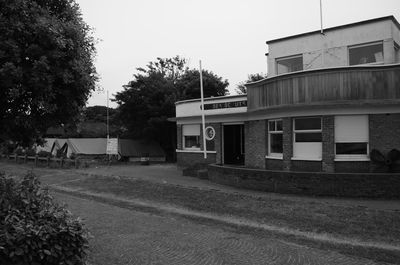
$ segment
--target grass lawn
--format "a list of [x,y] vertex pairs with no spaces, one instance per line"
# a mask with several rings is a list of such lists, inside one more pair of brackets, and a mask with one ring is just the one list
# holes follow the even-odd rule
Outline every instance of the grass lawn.
[[63,184],[64,186],[102,193],[109,193],[128,198],[139,199],[177,206],[198,211],[237,216],[262,223],[295,229],[307,232],[328,233],[338,237],[353,238],[365,241],[382,242],[398,245],[400,244],[400,211],[390,210],[376,210],[365,207],[341,206],[315,201],[300,201],[271,198],[267,199],[258,197],[228,193],[206,190],[192,189],[171,185],[162,185],[140,180],[135,180],[124,178],[115,178],[97,176]]

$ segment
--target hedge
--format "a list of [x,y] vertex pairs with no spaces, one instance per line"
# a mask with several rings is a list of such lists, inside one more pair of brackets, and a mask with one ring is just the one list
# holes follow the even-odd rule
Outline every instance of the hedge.
[[81,265],[86,264],[86,259],[88,247],[88,233],[79,219],[74,218],[69,211],[54,201],[47,189],[42,189],[36,176],[30,173],[20,180],[6,176],[0,173],[0,264],[28,264],[37,265],[41,264],[56,265]]

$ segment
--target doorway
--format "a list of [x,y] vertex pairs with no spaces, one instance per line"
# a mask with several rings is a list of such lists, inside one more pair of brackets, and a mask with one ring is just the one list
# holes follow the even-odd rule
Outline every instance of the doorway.
[[230,124],[223,126],[224,152],[224,164],[239,165],[244,165],[244,156],[245,152],[244,147],[244,124]]

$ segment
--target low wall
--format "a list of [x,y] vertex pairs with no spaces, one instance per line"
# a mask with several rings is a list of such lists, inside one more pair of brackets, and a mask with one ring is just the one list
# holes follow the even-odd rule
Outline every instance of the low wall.
[[400,198],[400,173],[387,174],[377,173],[332,173],[310,172],[275,171],[255,169],[241,168],[222,166],[213,164],[208,166],[208,178],[217,183],[243,188],[270,192],[296,194],[328,196],[360,197],[381,198]]

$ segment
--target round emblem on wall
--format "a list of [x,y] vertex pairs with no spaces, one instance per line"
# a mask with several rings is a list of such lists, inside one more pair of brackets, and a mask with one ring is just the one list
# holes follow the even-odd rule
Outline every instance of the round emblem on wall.
[[209,126],[205,128],[205,136],[206,140],[213,140],[215,136],[215,129],[211,126]]

